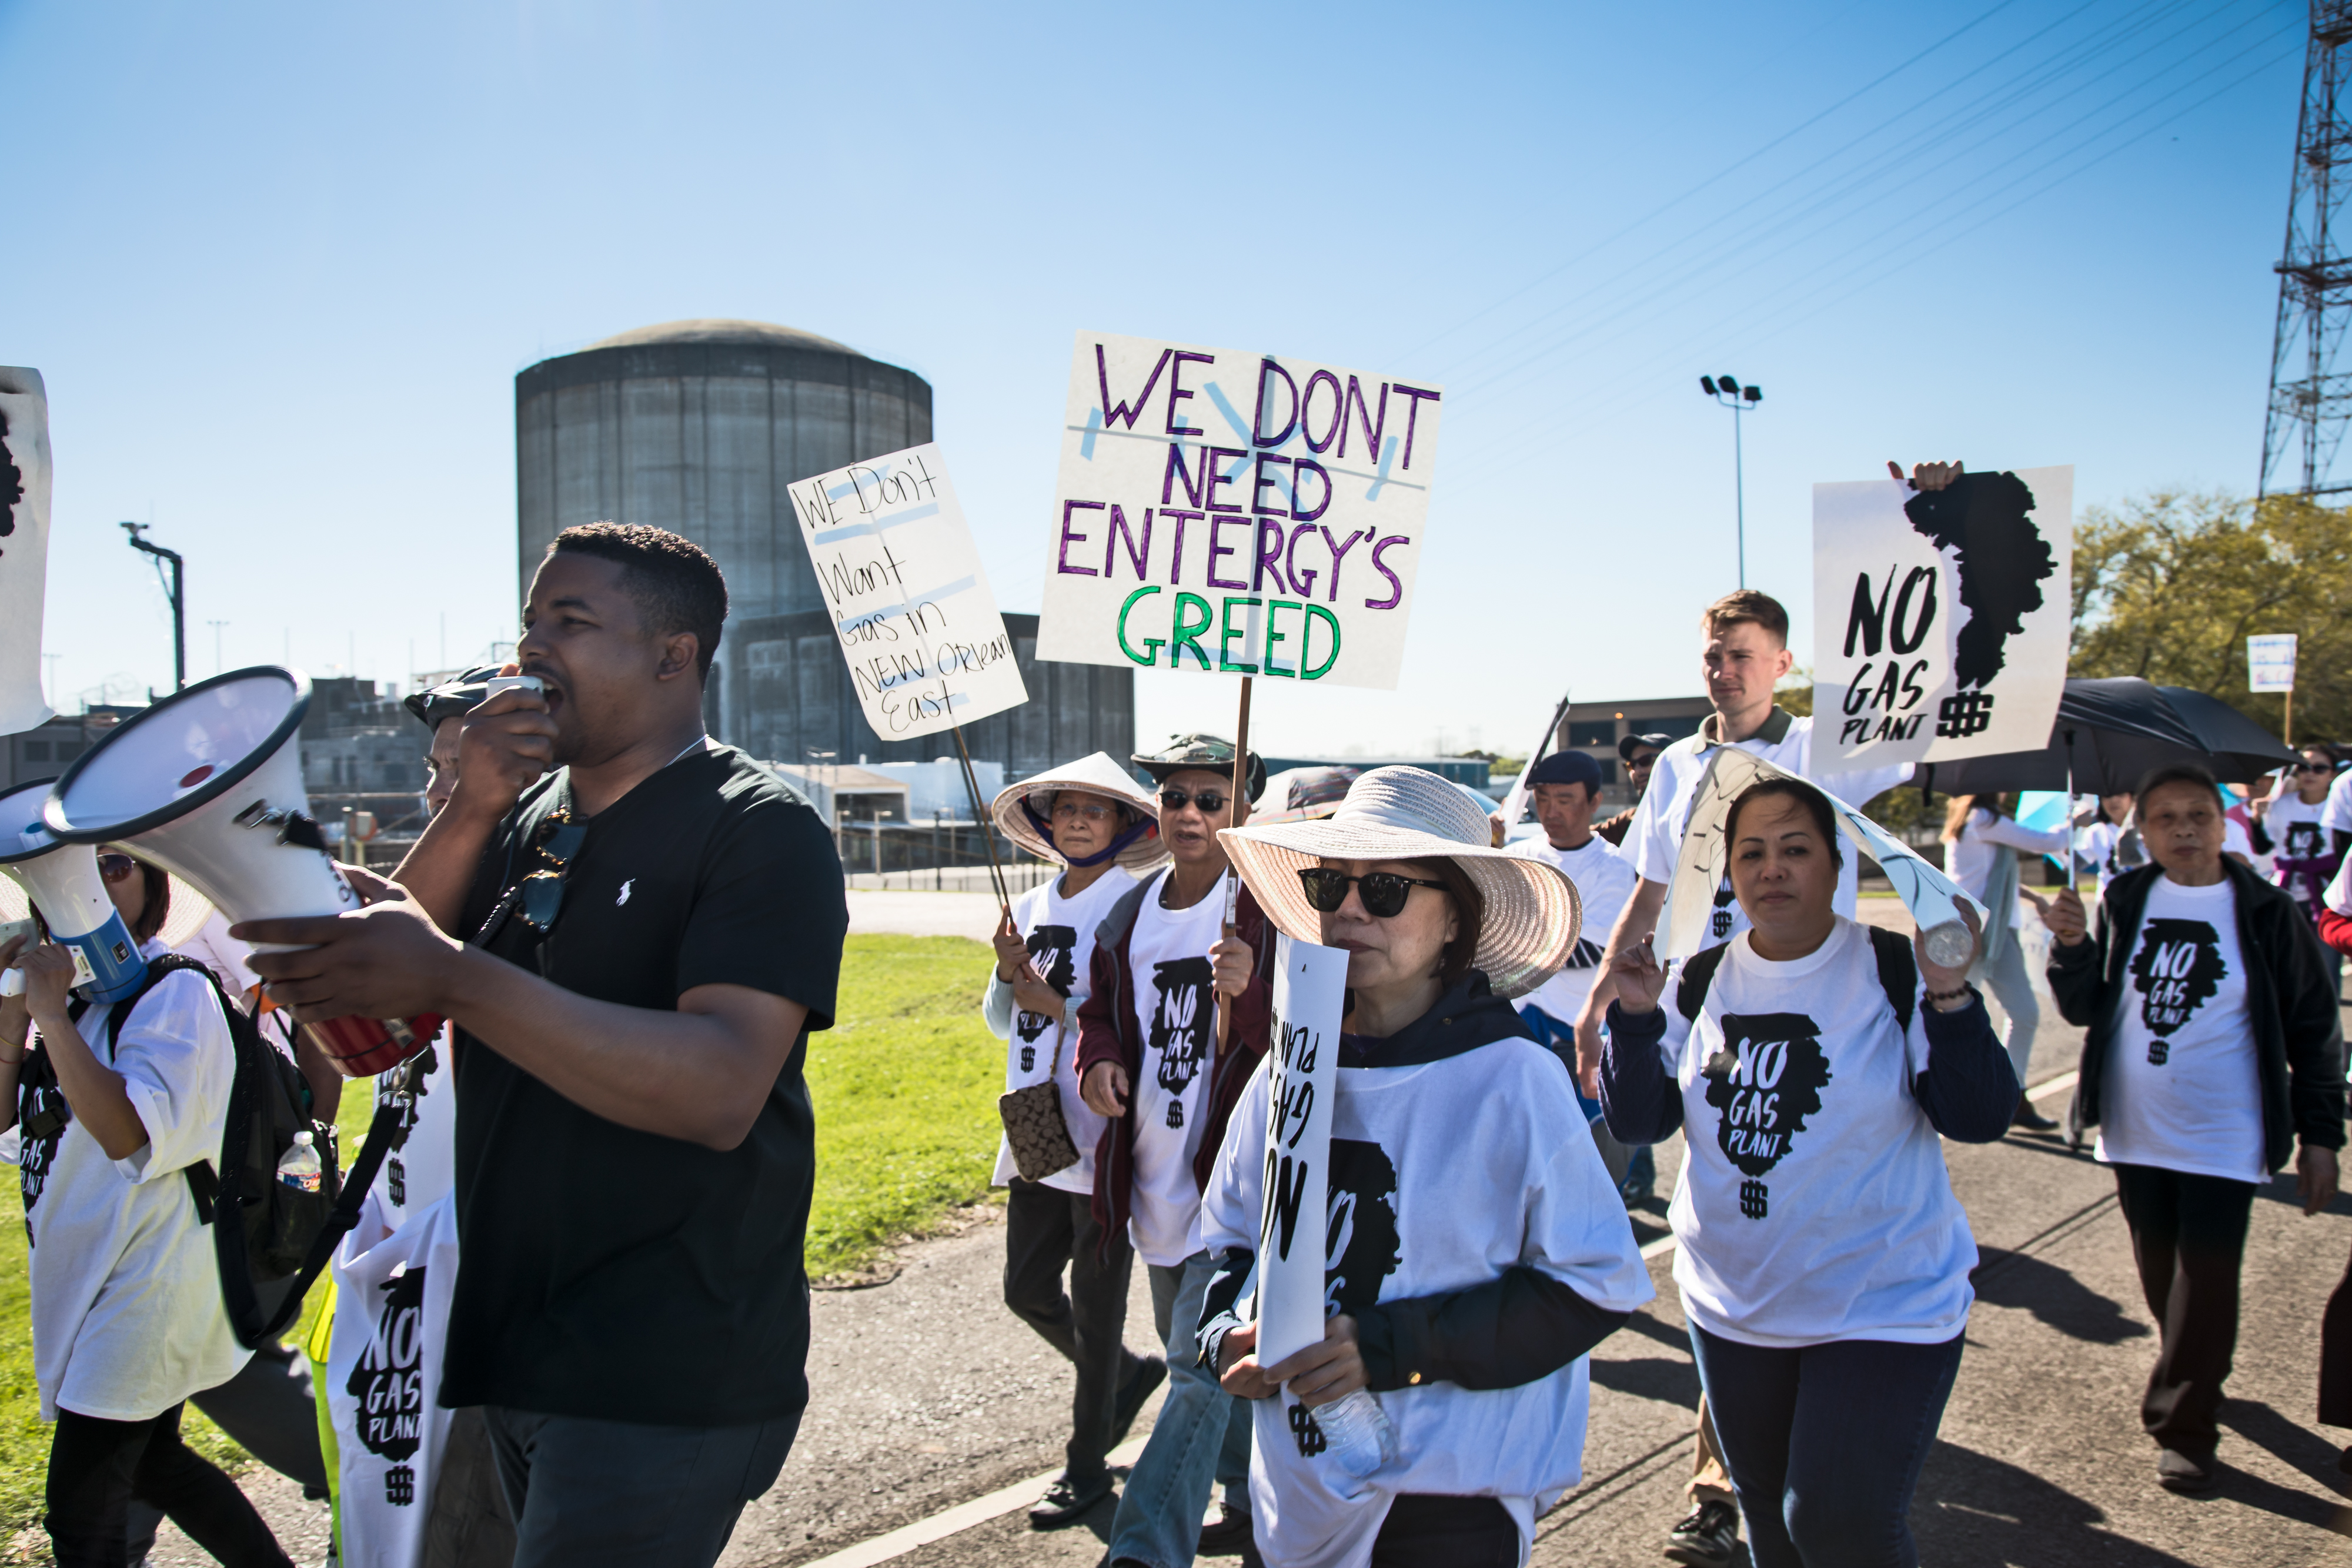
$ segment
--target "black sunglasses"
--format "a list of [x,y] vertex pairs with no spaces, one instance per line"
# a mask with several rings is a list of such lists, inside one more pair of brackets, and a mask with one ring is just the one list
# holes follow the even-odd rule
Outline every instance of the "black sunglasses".
[[121,882],[130,876],[136,868],[137,863],[131,855],[117,852],[105,852],[97,856],[99,868],[105,881],[111,883]]
[[2330,763],[2304,761],[2294,764],[2292,771],[2297,774],[2308,774],[2329,775],[2335,771],[2334,766]]
[[519,885],[519,911],[529,925],[543,934],[551,927],[561,911],[569,861],[576,854],[589,825],[583,821],[572,821],[561,810],[541,824],[536,852],[552,867],[530,873]]
[[1359,884],[1362,906],[1371,916],[1383,919],[1394,917],[1403,910],[1412,886],[1445,889],[1445,883],[1379,871],[1356,877],[1333,868],[1302,868],[1298,873],[1308,904],[1318,913],[1337,913],[1344,903],[1350,883]]
[[1177,789],[1163,789],[1160,793],[1160,800],[1164,810],[1171,811],[1181,810],[1189,805],[1196,805],[1204,814],[1213,814],[1223,810],[1231,798],[1227,794],[1213,790],[1192,794]]

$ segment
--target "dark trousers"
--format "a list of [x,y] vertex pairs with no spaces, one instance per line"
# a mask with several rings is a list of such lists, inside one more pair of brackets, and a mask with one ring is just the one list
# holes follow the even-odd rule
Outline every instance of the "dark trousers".
[[1906,1516],[1921,1468],[1931,1447],[1961,1360],[1963,1336],[1931,1345],[1853,1339],[1790,1349],[1750,1346],[1715,1336],[1694,1325],[1690,1332],[1709,1411],[1742,1512],[1754,1568],[1913,1568],[1918,1560]]
[[2129,1228],[2144,1298],[2161,1332],[2161,1347],[2142,1403],[2143,1427],[2160,1447],[2201,1460],[2210,1458],[2218,1444],[2218,1414],[2231,1363],[2239,1321],[2241,1268],[2255,1185],[2147,1166],[2118,1165],[2114,1167],[2121,1207]]
[[485,1423],[516,1531],[515,1568],[710,1568],[723,1551],[744,1505],[773,1485],[797,1431],[799,1416],[740,1427],[686,1427],[542,1414],[503,1406],[484,1406]]
[[1113,1248],[1108,1263],[1097,1255],[1101,1234],[1088,1197],[1013,1177],[1009,1184],[1003,1300],[1011,1310],[1074,1365],[1073,1429],[1066,1448],[1066,1470],[1073,1479],[1089,1482],[1105,1471],[1118,1392],[1136,1372],[1140,1360],[1127,1350],[1122,1339],[1134,1254],[1123,1237]]
[[2347,1261],[2345,1278],[2332,1294],[2323,1318],[2318,1421],[2324,1425],[2352,1427],[2352,1261]]
[[1517,1568],[1520,1546],[1519,1527],[1495,1498],[1423,1494],[1396,1495],[1373,1544],[1370,1568]]
[[132,1496],[147,1500],[173,1521],[197,1545],[228,1568],[290,1568],[290,1562],[255,1508],[226,1474],[184,1446],[178,1434],[184,1406],[176,1405],[155,1417],[137,1422],[111,1421],[59,1409],[53,1435],[47,1481],[47,1526],[59,1568],[121,1568],[127,1563],[126,1515]]
[[[189,1401],[263,1464],[299,1483],[307,1499],[324,1500],[330,1491],[318,1431],[318,1417],[309,1359],[280,1343],[262,1346],[229,1382],[196,1395]],[[135,1563],[152,1550],[163,1512],[158,1508],[133,1496],[127,1511],[127,1560]]]

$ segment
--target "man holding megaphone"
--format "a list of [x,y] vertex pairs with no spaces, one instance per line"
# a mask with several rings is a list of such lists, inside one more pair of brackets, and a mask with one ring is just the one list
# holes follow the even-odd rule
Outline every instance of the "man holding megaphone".
[[300,949],[256,956],[253,967],[302,1020],[444,1014],[456,1023],[457,1218],[461,1258],[439,1400],[483,1407],[518,1531],[518,1563],[707,1565],[717,1559],[744,1503],[773,1484],[806,1402],[807,1302],[802,1252],[814,1175],[813,1115],[803,1071],[808,1032],[830,1026],[846,914],[837,855],[817,814],[739,750],[703,734],[703,689],[726,612],[726,585],[709,557],[679,535],[601,522],[559,534],[531,584],[511,687],[494,690],[465,720],[456,790],[395,876],[408,895],[335,917],[246,922],[237,937]]

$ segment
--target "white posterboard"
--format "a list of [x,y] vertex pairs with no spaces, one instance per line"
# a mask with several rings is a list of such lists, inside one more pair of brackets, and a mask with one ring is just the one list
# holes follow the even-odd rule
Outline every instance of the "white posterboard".
[[51,490],[51,465],[45,387],[39,371],[27,367],[0,367],[0,736],[37,727],[52,715],[41,689],[40,666]]
[[1893,478],[1814,486],[1814,768],[1823,772],[2044,749],[2062,698],[2069,653],[2073,467],[1963,475],[1947,490],[1917,493]]
[[1440,430],[1441,389],[1268,354],[1080,332],[1072,363],[1036,656],[1069,662],[1236,674],[1388,689],[1397,686]]
[[[1715,748],[1707,769],[1699,781],[1689,821],[1668,889],[1665,940],[1655,955],[1661,963],[1689,956],[1712,945],[1709,934],[1715,895],[1729,866],[1726,831],[1730,805],[1750,784],[1764,778],[1798,778],[1749,751],[1727,746]],[[1919,928],[1925,930],[1959,919],[1958,907],[1964,904],[1986,920],[1985,907],[1938,870],[1834,794],[1822,790],[1835,810],[1851,855],[1859,850],[1877,862]]]
[[1021,705],[1029,695],[938,445],[929,443],[795,482],[788,490],[867,724],[885,741],[922,737]]
[[2247,640],[2250,693],[2291,692],[2294,686],[2298,638],[2295,633],[2250,636]]
[[1321,1340],[1325,1333],[1328,1155],[1338,1050],[1349,954],[1300,940],[1278,936],[1273,988],[1264,1203],[1257,1268],[1257,1359],[1268,1366]]

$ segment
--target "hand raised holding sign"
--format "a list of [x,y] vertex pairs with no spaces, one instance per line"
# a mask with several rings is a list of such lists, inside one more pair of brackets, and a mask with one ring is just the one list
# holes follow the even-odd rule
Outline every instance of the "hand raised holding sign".
[[1906,483],[1915,491],[1937,491],[1947,487],[1965,473],[1965,464],[1960,462],[1921,464],[1915,466],[1907,482],[1900,465],[1890,460],[1887,465],[1892,477],[1899,483]]

